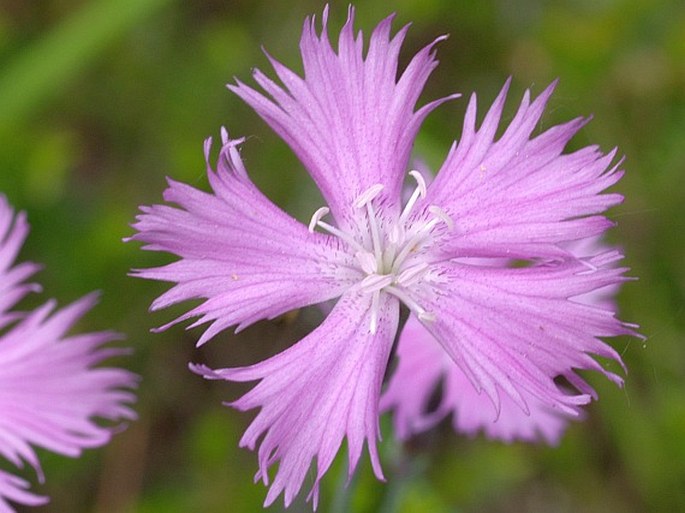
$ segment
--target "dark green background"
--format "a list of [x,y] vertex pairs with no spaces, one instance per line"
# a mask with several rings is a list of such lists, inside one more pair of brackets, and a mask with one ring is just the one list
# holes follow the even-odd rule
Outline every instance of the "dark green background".
[[[166,286],[126,277],[127,269],[167,262],[168,256],[140,252],[136,244],[122,244],[138,206],[160,201],[166,175],[206,189],[202,141],[225,124],[234,136],[249,136],[243,154],[253,179],[272,199],[304,221],[321,203],[299,163],[258,117],[223,87],[234,75],[249,82],[251,66],[269,69],[260,44],[292,68],[299,69],[297,46],[303,17],[324,7],[317,1],[0,0],[0,189],[18,209],[28,210],[32,231],[21,257],[46,264],[39,277],[45,293],[24,303],[27,308],[50,296],[67,303],[96,288],[103,292],[101,303],[78,327],[84,330],[113,328],[126,334],[136,356],[117,362],[142,374],[138,421],[106,448],[74,460],[42,453],[48,483],[34,488],[53,497],[51,504],[35,512],[162,513],[260,511],[265,489],[252,483],[257,458],[236,446],[252,415],[224,409],[220,402],[236,398],[247,387],[205,382],[187,370],[187,361],[201,361],[217,367],[252,363],[301,337],[316,319],[315,311],[256,325],[238,336],[223,334],[200,351],[193,346],[200,333],[176,327],[162,334],[148,333],[188,307],[147,315],[147,306]],[[402,62],[440,33],[450,33],[437,52],[441,63],[428,84],[423,101],[454,92],[478,92],[482,106],[491,101],[508,76],[514,77],[507,119],[526,86],[538,93],[554,78],[562,79],[542,123],[545,128],[580,114],[594,114],[594,121],[573,140],[574,147],[598,142],[606,152],[617,144],[625,157],[626,176],[616,188],[627,200],[610,215],[620,223],[609,237],[624,248],[636,282],[626,284],[619,297],[623,319],[639,323],[648,340],[613,340],[630,369],[624,391],[592,375],[602,399],[589,407],[586,422],[572,425],[559,448],[471,440],[454,435],[447,425],[402,447],[393,442],[384,419],[383,459],[388,485],[373,479],[365,456],[358,477],[345,493],[342,457],[323,482],[321,512],[629,512],[685,510],[685,366],[683,301],[685,276],[685,5],[682,1],[591,0],[558,2],[523,1],[373,0],[358,4],[358,26],[367,31],[392,10],[398,13],[395,27],[413,21],[402,55]],[[435,169],[460,129],[465,99],[445,105],[428,119],[415,148]],[[345,18],[347,3],[334,1],[330,12],[333,32]],[[290,511],[309,511],[298,501]],[[36,483],[29,468],[21,474]]]

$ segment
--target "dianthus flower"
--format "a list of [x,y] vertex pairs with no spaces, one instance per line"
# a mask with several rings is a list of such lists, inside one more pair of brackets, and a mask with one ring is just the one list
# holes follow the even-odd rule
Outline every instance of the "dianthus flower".
[[[96,301],[96,297],[91,294],[60,310],[55,310],[54,302],[50,301],[28,313],[11,310],[18,301],[37,287],[24,281],[38,270],[38,266],[29,262],[13,265],[28,232],[28,226],[23,212],[16,216],[4,197],[0,195],[0,330],[0,455],[19,468],[23,467],[25,462],[33,466],[42,482],[43,473],[33,445],[65,456],[78,457],[84,449],[102,446],[110,440],[115,427],[102,426],[95,422],[96,417],[112,423],[135,418],[135,414],[127,405],[136,399],[129,390],[137,384],[137,376],[117,368],[94,367],[104,359],[121,354],[123,350],[101,346],[119,336],[110,332],[90,333],[68,336],[67,332]],[[29,482],[0,469],[0,513],[10,513],[15,511],[10,502],[31,506],[45,504],[49,499],[29,492]]]
[[[153,311],[189,299],[204,300],[174,322],[199,317],[191,326],[210,324],[197,343],[202,344],[231,325],[243,329],[256,321],[338,298],[325,320],[307,336],[278,355],[251,366],[213,370],[200,364],[191,367],[208,379],[260,382],[231,406],[241,410],[261,409],[241,439],[241,445],[258,451],[258,478],[269,486],[265,506],[282,494],[287,507],[299,491],[313,459],[317,461],[310,498],[317,502],[319,483],[346,437],[350,475],[354,470],[366,441],[375,475],[383,477],[377,452],[379,396],[398,325],[400,304],[404,304],[465,374],[471,386],[487,395],[495,412],[506,402],[528,414],[538,404],[564,415],[573,415],[592,398],[590,388],[574,370],[593,369],[621,381],[592,358],[593,354],[620,361],[619,354],[598,338],[632,333],[612,312],[569,299],[623,280],[623,269],[610,266],[621,256],[613,252],[579,260],[562,243],[601,234],[613,224],[600,213],[623,199],[617,194],[600,194],[620,179],[622,173],[612,162],[615,152],[604,155],[594,146],[563,155],[564,146],[586,121],[579,118],[532,136],[554,86],[547,87],[534,101],[527,92],[504,134],[495,139],[507,91],[507,83],[477,130],[475,94],[469,102],[461,138],[452,147],[430,187],[421,173],[407,170],[413,142],[422,120],[449,96],[416,108],[416,103],[436,62],[433,42],[418,52],[398,77],[398,55],[407,27],[391,37],[391,16],[375,27],[365,53],[362,33],[355,34],[351,9],[335,50],[328,39],[326,10],[321,34],[317,32],[314,17],[306,19],[300,43],[304,78],[268,55],[280,85],[256,69],[253,76],[266,95],[240,81],[228,87],[254,109],[293,150],[316,183],[328,205],[316,211],[307,227],[270,202],[251,182],[238,151],[243,139],[231,139],[225,130],[215,172],[210,162],[211,139],[204,144],[211,194],[171,180],[163,198],[181,208],[163,205],[142,207],[132,239],[142,241],[145,249],[176,254],[180,259],[162,267],[134,271],[138,277],[175,283],[153,303]],[[404,205],[400,197],[408,173],[416,189]],[[517,261],[518,265],[481,265],[482,259]],[[578,390],[565,390],[554,379],[562,376]],[[278,469],[271,482],[268,469],[278,462]]]

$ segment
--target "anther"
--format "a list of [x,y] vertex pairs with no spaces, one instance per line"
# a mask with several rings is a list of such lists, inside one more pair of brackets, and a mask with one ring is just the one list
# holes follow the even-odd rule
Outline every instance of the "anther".
[[367,189],[354,200],[353,205],[356,208],[362,208],[375,198],[377,197],[379,193],[383,190],[384,186],[383,184],[378,183],[371,186]]
[[434,322],[437,318],[435,314],[431,312],[423,311],[418,314],[419,321],[420,320],[424,322]]
[[349,234],[329,224],[320,220],[331,211],[326,207],[321,207],[313,214],[308,227],[309,232],[313,234],[315,226],[318,226],[332,235],[337,237],[348,244],[358,252],[366,252],[366,249]]
[[315,211],[310,221],[308,228],[309,232],[312,233],[314,232],[314,228],[318,225],[320,220],[330,212],[329,208],[324,206]]
[[363,271],[368,275],[373,274],[377,272],[377,263],[376,259],[373,254],[366,251],[361,252],[357,252],[355,255]]
[[448,229],[452,230],[454,226],[453,220],[451,218],[445,211],[436,205],[431,205],[428,207],[428,211],[447,225]]
[[400,243],[404,240],[405,234],[404,228],[399,224],[394,224],[391,228],[388,234],[388,240],[391,244],[395,245]]
[[423,263],[410,267],[401,272],[395,281],[399,285],[406,286],[410,286],[415,283],[422,278],[425,274],[429,267],[427,263]]
[[424,198],[426,197],[427,189],[425,180],[421,174],[417,170],[413,170],[408,173],[417,181],[417,186],[404,208],[399,219],[400,224],[404,224],[412,209],[419,197]]
[[378,292],[392,283],[393,279],[393,275],[385,275],[371,274],[362,280],[360,284],[361,291],[365,293]]
[[370,325],[369,329],[371,334],[375,334],[377,330],[378,320],[378,315],[380,307],[380,291],[374,292],[372,297]]
[[415,170],[411,170],[408,174],[412,176],[416,180],[417,184],[417,189],[422,199],[426,197],[427,189],[426,185],[425,180],[419,171]]
[[422,307],[409,295],[401,288],[390,285],[385,288],[385,291],[395,296],[401,301],[421,320],[425,322],[433,322],[437,318],[435,314],[427,311]]

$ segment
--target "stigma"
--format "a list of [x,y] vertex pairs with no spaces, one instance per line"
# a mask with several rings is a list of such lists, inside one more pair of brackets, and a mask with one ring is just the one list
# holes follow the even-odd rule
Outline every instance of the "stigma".
[[423,281],[429,279],[431,267],[426,255],[442,233],[453,228],[453,221],[446,212],[436,205],[425,206],[417,212],[416,206],[426,195],[427,187],[423,176],[417,171],[413,170],[408,173],[416,182],[416,187],[399,215],[387,216],[378,198],[384,187],[383,183],[374,184],[362,192],[351,204],[357,221],[355,229],[344,231],[322,220],[329,212],[328,207],[320,207],[313,215],[309,224],[309,231],[313,232],[317,227],[340,239],[353,257],[360,276],[357,286],[360,292],[371,296],[370,332],[375,335],[378,325],[381,293],[391,294],[400,300],[423,322],[435,321],[435,315],[425,309],[412,298],[411,290]]

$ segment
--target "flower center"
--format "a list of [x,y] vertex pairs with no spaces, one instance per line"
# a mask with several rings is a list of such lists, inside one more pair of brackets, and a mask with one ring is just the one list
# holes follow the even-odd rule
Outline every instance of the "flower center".
[[344,231],[321,220],[330,210],[326,207],[321,207],[313,215],[309,225],[310,233],[317,226],[344,241],[353,253],[363,277],[359,284],[360,291],[372,295],[370,333],[376,332],[380,307],[380,292],[392,294],[400,300],[423,321],[433,321],[436,315],[426,310],[413,300],[409,292],[410,288],[425,279],[430,270],[429,262],[422,256],[432,244],[436,227],[443,223],[449,230],[453,226],[452,221],[444,211],[435,205],[427,207],[428,216],[423,216],[419,219],[412,218],[411,213],[418,200],[426,196],[426,186],[424,178],[417,170],[408,172],[417,182],[416,188],[405,205],[401,214],[395,220],[388,220],[379,213],[374,205],[376,199],[385,186],[381,184],[372,185],[355,199],[353,207],[362,211],[360,228],[356,234]]

